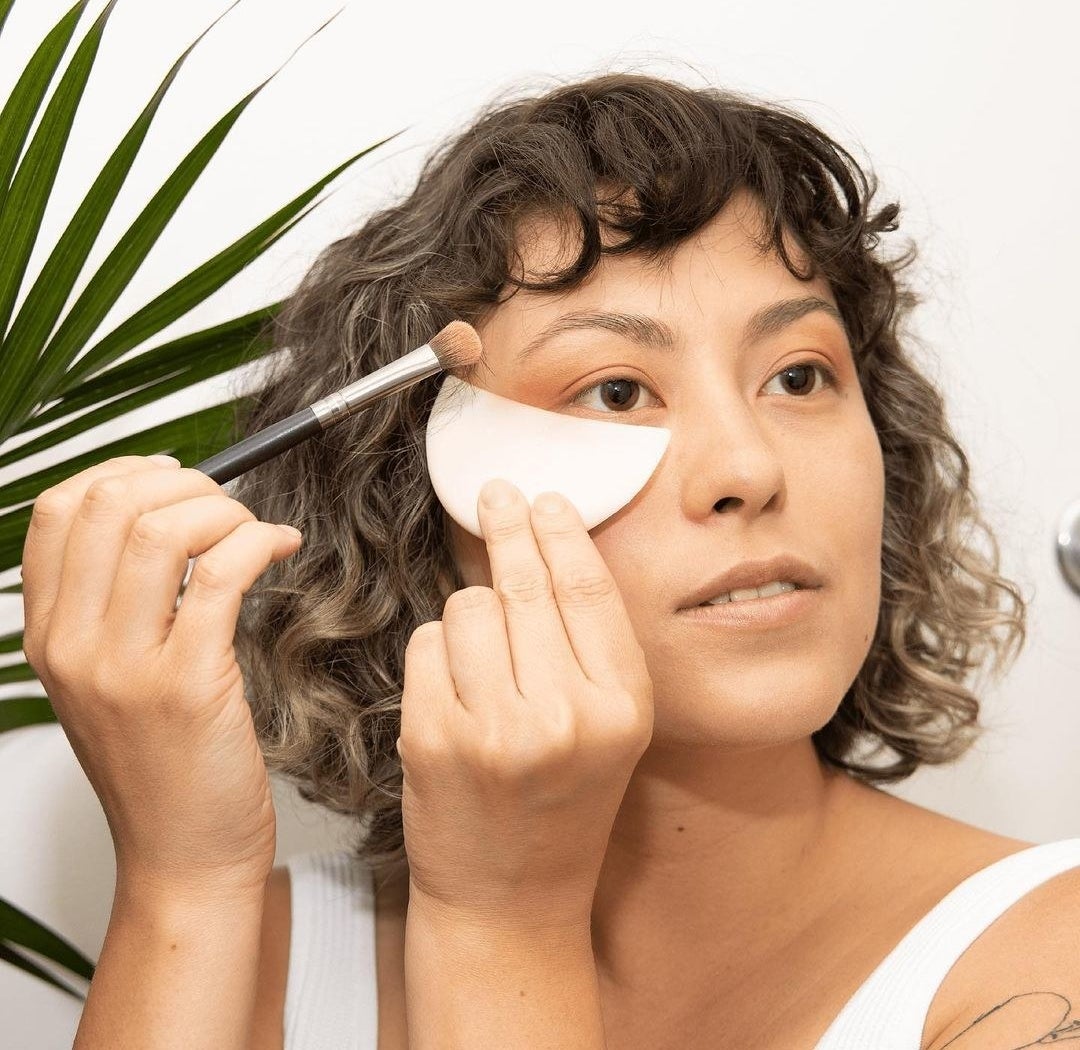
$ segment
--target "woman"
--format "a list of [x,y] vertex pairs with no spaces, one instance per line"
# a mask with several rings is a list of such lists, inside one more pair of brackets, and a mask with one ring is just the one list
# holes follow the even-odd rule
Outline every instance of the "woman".
[[[997,570],[997,547],[981,519],[938,392],[910,360],[901,325],[918,300],[900,279],[914,252],[890,260],[877,251],[899,207],[868,208],[876,187],[847,152],[795,113],[733,93],[614,73],[491,107],[429,159],[413,192],[325,250],[277,322],[282,355],[242,422],[254,432],[403,354],[456,316],[474,324],[485,346],[481,364],[458,378],[513,401],[561,414],[670,429],[668,451],[636,499],[588,533],[572,504],[545,517],[511,485],[505,505],[479,509],[483,540],[444,514],[426,472],[421,441],[442,374],[383,401],[240,479],[232,499],[200,472],[123,459],[94,467],[38,499],[24,559],[28,653],[110,817],[118,858],[117,900],[76,1046],[103,1047],[121,1029],[149,1046],[179,1024],[188,1043],[243,1047],[704,1047],[831,1048],[1024,1046],[1071,1031],[1065,1000],[1080,984],[1070,928],[1080,883],[1080,839],[1035,847],[906,803],[875,787],[961,756],[977,735],[978,700],[966,679],[992,657],[999,672],[1024,638],[1023,598]],[[354,849],[294,858],[273,872],[274,824],[265,767],[293,778],[306,797],[359,819]],[[133,612],[151,593],[168,623],[138,629]],[[136,700],[138,677],[165,668],[157,703]],[[266,523],[287,521],[305,533],[299,550]],[[172,606],[188,557],[199,555],[176,615]],[[143,654],[123,673],[100,654]],[[86,633],[95,592],[101,634]]]

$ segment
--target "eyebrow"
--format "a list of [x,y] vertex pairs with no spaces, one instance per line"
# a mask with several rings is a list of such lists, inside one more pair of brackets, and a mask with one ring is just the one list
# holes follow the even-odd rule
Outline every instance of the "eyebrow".
[[[579,311],[562,315],[546,327],[515,355],[515,363],[522,362],[553,337],[564,332],[583,329],[603,329],[623,336],[646,347],[671,352],[678,348],[675,334],[667,324],[650,316],[613,312],[599,312]],[[820,311],[833,318],[847,335],[847,329],[842,316],[836,306],[816,295],[777,301],[760,309],[751,316],[744,328],[741,345],[747,345],[769,335],[776,334],[811,312]]]

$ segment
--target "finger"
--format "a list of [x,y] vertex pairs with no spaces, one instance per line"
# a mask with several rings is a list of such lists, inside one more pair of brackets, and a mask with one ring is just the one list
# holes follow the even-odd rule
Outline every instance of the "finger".
[[253,520],[242,522],[209,550],[197,557],[164,649],[173,653],[178,666],[194,666],[204,658],[209,665],[220,664],[221,659],[232,654],[236,626],[243,597],[267,567],[298,549],[301,540],[292,538],[279,525]]
[[22,574],[25,627],[28,634],[51,617],[63,577],[64,554],[71,526],[88,488],[96,481],[104,477],[165,469],[160,461],[156,462],[146,457],[127,456],[110,459],[88,468],[41,493],[35,501],[25,540],[22,559]]
[[159,467],[153,470],[98,478],[84,490],[82,501],[71,523],[63,558],[62,576],[53,619],[58,624],[74,623],[99,624],[104,620],[111,597],[116,574],[132,528],[141,514],[186,498],[222,492],[220,486],[199,470]]
[[493,589],[503,604],[514,674],[521,694],[540,698],[559,684],[565,685],[573,676],[581,676],[582,672],[569,641],[555,597],[551,575],[534,536],[529,505],[520,491],[512,485],[512,498],[507,506],[496,508],[487,507],[482,497],[478,503],[478,516],[487,546]]
[[626,679],[628,670],[647,675],[647,670],[633,626],[616,582],[573,504],[557,493],[543,493],[557,497],[561,505],[551,513],[544,513],[534,504],[532,511],[533,528],[539,548],[551,574],[562,621],[578,664],[585,676],[596,685]]
[[251,511],[236,500],[220,494],[190,498],[145,512],[138,517],[130,531],[118,565],[104,622],[106,633],[113,639],[123,638],[124,644],[144,652],[163,646],[175,620],[178,594],[191,559],[202,555],[227,536],[242,522],[256,520]]
[[475,715],[493,714],[510,699],[521,696],[512,662],[503,605],[492,589],[476,586],[453,592],[446,601],[443,612],[442,633],[446,675],[461,705]]
[[413,747],[419,755],[431,755],[445,749],[445,742],[451,730],[451,720],[455,710],[461,707],[451,674],[444,634],[445,622],[436,620],[421,624],[412,633],[406,646],[404,660],[404,685],[402,694],[398,751],[400,755]]

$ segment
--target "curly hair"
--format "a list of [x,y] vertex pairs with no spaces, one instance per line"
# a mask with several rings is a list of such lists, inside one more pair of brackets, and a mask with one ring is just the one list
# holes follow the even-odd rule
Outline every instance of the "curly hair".
[[[861,388],[881,444],[885,474],[881,608],[868,656],[831,720],[811,736],[819,759],[869,783],[901,781],[923,764],[947,763],[962,755],[980,734],[978,698],[964,682],[991,654],[999,675],[1024,644],[1026,605],[1016,586],[998,573],[999,548],[969,485],[969,463],[946,421],[942,393],[913,364],[903,322],[921,299],[900,277],[917,255],[912,245],[891,260],[878,250],[883,233],[897,230],[898,203],[869,211],[878,182],[842,147],[795,110],[730,90],[690,86],[638,73],[606,73],[532,95],[489,102],[472,124],[430,153],[411,192],[324,249],[272,322],[274,354],[257,389],[237,401],[236,431],[239,436],[266,427],[421,345],[454,317],[476,323],[497,307],[507,287],[557,291],[583,282],[605,252],[659,257],[710,221],[738,189],[750,190],[764,209],[760,251],[774,251],[794,277],[812,280],[815,266],[829,281],[849,334]],[[235,643],[267,768],[290,778],[304,798],[360,820],[354,852],[377,870],[406,862],[401,817],[402,766],[396,751],[407,639],[421,623],[442,617],[441,574],[462,589],[443,510],[426,471],[424,430],[442,372],[376,403],[237,480],[232,494],[262,519],[297,524],[306,535],[300,553],[268,568],[246,597]],[[575,218],[582,240],[577,260],[545,281],[528,282],[514,273],[516,222],[537,210]],[[810,259],[810,273],[800,273],[785,247],[785,232],[793,234]],[[866,761],[887,747],[893,756],[886,765]],[[601,238],[601,226],[624,235],[616,244]],[[602,185],[620,188],[610,199],[599,196]],[[873,745],[873,754],[855,757],[860,744]]]

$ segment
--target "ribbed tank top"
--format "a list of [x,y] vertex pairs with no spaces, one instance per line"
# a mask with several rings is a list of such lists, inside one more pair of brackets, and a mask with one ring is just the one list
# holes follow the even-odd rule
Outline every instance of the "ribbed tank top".
[[[284,1050],[377,1050],[377,997],[375,944],[375,899],[372,872],[343,851],[303,853],[284,861],[290,872],[292,921],[284,1016]],[[968,946],[1003,912],[1044,881],[1080,865],[1080,837],[1028,847],[995,862],[964,879],[915,924],[851,996],[817,1044],[814,1050],[919,1050],[926,1014],[943,979]]]

